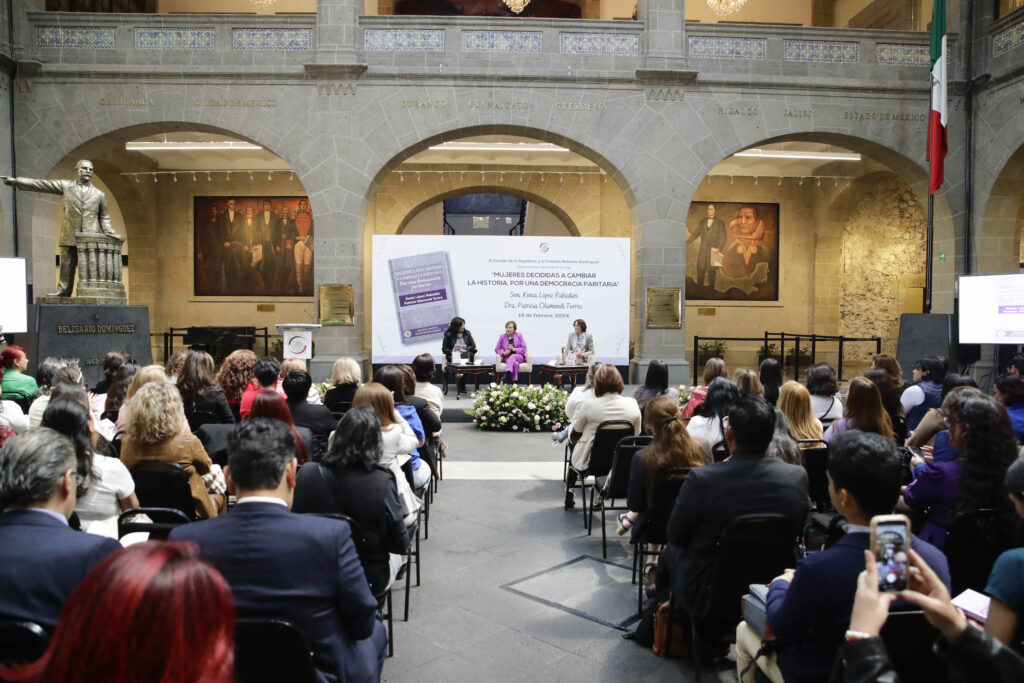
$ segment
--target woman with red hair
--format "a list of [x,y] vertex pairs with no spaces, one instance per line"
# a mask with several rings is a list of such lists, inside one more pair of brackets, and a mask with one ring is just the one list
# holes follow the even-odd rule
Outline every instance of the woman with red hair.
[[112,553],[85,578],[72,595],[63,612],[47,651],[38,661],[19,667],[0,667],[0,679],[15,681],[60,681],[70,683],[101,681],[148,681],[164,683],[219,683],[233,680],[235,608],[229,586],[218,571],[200,559],[198,546],[190,543],[145,542]]
[[28,366],[28,358],[24,349],[20,346],[12,345],[6,347],[0,354],[0,364],[3,368],[2,377],[0,381],[0,399],[4,399],[16,401],[27,401],[35,396],[38,392],[38,387],[35,379],[24,373]]
[[289,426],[295,439],[296,447],[296,456],[300,465],[308,461],[308,454],[312,452],[311,440],[312,436],[307,427],[296,428],[289,408],[285,399],[275,391],[260,391],[255,397],[251,409],[246,418],[248,419],[260,417],[280,420]]

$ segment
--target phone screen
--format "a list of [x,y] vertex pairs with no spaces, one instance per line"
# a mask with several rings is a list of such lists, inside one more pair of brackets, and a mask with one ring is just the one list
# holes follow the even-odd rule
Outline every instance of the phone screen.
[[907,584],[908,546],[907,525],[902,522],[893,521],[878,524],[876,529],[873,551],[875,555],[879,587],[881,591],[897,592],[905,589]]

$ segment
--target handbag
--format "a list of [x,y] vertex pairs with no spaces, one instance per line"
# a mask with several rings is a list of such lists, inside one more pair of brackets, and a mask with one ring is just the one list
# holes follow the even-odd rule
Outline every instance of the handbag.
[[[688,634],[683,625],[683,612],[676,607],[674,619],[670,619],[672,611],[671,601],[667,601],[659,605],[654,617],[654,643],[652,649],[655,655],[661,657],[678,658],[683,656],[684,648],[688,640]],[[669,635],[671,627],[671,638]]]

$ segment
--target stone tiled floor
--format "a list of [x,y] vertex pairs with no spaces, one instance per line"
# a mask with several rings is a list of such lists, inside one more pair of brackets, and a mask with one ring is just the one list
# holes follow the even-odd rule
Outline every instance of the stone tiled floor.
[[[620,631],[502,588],[520,580],[515,587],[524,590],[523,580],[584,555],[601,558],[601,540],[596,522],[594,536],[586,536],[580,510],[569,512],[562,510],[561,449],[553,448],[546,434],[478,433],[471,424],[445,424],[445,437],[450,447],[447,463],[478,463],[457,476],[476,477],[486,475],[485,462],[492,466],[496,479],[455,478],[457,468],[451,466],[452,477],[442,481],[433,508],[429,540],[423,542],[422,586],[412,588],[410,622],[395,621],[395,656],[384,663],[384,680],[395,683],[409,681],[657,681],[693,679],[689,662],[658,658],[649,650],[622,639]],[[630,567],[631,550],[609,521],[609,561]],[[622,606],[625,597],[635,601],[635,586],[630,585],[627,572],[625,582],[592,579],[592,591],[622,591],[615,601]],[[703,680],[736,681],[734,665],[726,661],[705,667]],[[535,592],[550,591],[567,575],[524,584]],[[566,602],[585,607],[589,603],[584,586],[567,595]],[[470,407],[464,400],[445,406],[452,409]],[[500,478],[496,476],[537,476],[533,479]],[[535,474],[530,466],[523,463],[537,463]]]

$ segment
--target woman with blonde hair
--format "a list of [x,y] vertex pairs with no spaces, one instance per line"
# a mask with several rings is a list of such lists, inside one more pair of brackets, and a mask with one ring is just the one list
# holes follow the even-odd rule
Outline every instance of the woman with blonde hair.
[[166,381],[154,381],[142,386],[132,398],[129,404],[126,435],[121,445],[121,460],[129,470],[141,460],[157,460],[174,462],[182,466],[188,474],[197,518],[215,517],[225,500],[223,495],[209,495],[202,475],[210,472],[212,463],[199,440],[190,432],[182,433],[181,426],[185,418],[180,394],[174,384]]
[[354,359],[342,356],[334,362],[331,375],[328,381],[334,386],[324,394],[323,403],[333,412],[345,412],[353,403],[354,397],[362,382],[362,375],[360,366]]
[[220,385],[224,392],[235,421],[240,421],[240,407],[242,394],[253,378],[253,367],[257,359],[256,354],[247,349],[237,349],[229,354],[223,362],[215,378],[216,383]]
[[[704,466],[712,461],[710,445],[703,439],[691,437],[683,424],[677,400],[666,396],[661,396],[652,399],[647,405],[644,414],[644,429],[654,440],[632,459],[627,498],[627,505],[630,511],[619,516],[619,534],[632,529],[631,542],[635,543],[642,537],[649,511],[653,506],[652,498],[659,473],[668,468],[681,467],[692,468]],[[653,587],[655,563],[650,563],[643,569]],[[660,550],[660,546],[650,544],[650,550],[655,551]]]
[[[794,438],[798,440],[819,440],[823,438],[823,429],[821,421],[812,414],[810,393],[804,385],[792,379],[784,383],[779,392],[778,407],[783,413],[788,421]],[[815,444],[801,444],[800,448],[815,448]]]
[[[123,401],[119,408],[115,427],[118,433],[126,431],[129,408],[130,402],[142,386],[152,382],[169,381],[165,373],[164,367],[157,364],[151,364],[138,369],[134,374]],[[189,431],[188,423],[186,419],[182,426],[182,431]]]
[[852,429],[878,434],[893,439],[894,435],[891,420],[883,404],[880,392],[875,384],[863,377],[856,377],[851,380],[846,399],[846,416],[832,423],[825,433],[824,439],[828,442],[839,433]]
[[688,419],[693,417],[695,409],[701,405],[706,398],[709,385],[716,377],[728,377],[728,368],[723,358],[713,357],[706,362],[704,372],[702,378],[702,385],[694,389],[687,403],[683,408],[682,413],[683,418]]

